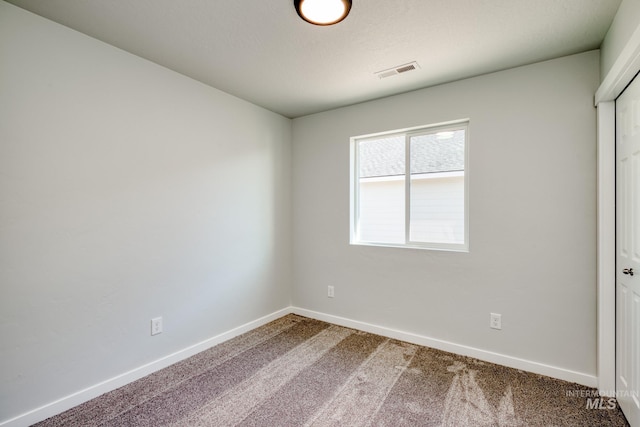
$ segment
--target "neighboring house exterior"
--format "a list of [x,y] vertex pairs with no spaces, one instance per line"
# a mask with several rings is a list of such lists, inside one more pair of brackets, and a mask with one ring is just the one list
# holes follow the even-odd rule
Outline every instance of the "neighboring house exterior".
[[[410,187],[412,203],[410,241],[444,243],[464,243],[464,200],[465,148],[464,132],[456,131],[411,137],[411,183]],[[383,138],[361,141],[359,147],[359,237],[362,242],[405,243],[404,219],[405,215],[405,139],[401,135]]]

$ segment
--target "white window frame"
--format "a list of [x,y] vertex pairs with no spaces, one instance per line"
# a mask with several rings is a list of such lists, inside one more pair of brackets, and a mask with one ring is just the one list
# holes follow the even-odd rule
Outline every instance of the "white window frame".
[[[350,137],[350,245],[356,245],[421,249],[445,251],[469,252],[469,128],[469,119],[464,119],[448,122],[371,134]],[[410,141],[411,137],[427,133],[445,132],[465,129],[464,166],[464,243],[415,242],[410,240],[411,208]],[[405,209],[405,244],[400,243],[370,242],[360,240],[358,235],[359,205],[359,185],[360,179],[359,174],[358,143],[365,140],[404,134],[405,142]]]

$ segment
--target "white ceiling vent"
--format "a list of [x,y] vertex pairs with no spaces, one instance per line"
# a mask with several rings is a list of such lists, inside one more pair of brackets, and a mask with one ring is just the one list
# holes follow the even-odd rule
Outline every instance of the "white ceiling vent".
[[415,70],[420,68],[417,62],[413,61],[413,62],[397,66],[393,68],[380,71],[373,73],[380,79],[385,78],[404,73]]

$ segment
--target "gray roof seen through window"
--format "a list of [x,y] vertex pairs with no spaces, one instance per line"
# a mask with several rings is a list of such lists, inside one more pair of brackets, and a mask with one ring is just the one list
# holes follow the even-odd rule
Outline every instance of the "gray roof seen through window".
[[[464,129],[455,131],[424,134],[411,137],[411,174],[419,174],[458,171],[464,171],[464,155],[465,133]],[[378,139],[361,141],[358,143],[359,157],[359,178],[366,178],[401,175],[405,174],[405,148],[404,135],[395,135]]]

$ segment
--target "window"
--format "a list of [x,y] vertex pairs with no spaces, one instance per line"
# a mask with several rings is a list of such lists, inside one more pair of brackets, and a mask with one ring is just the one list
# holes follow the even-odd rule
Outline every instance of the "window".
[[468,122],[464,121],[373,135],[351,138],[352,181],[351,186],[351,244],[357,244],[468,251],[468,175],[466,171],[468,144]]

